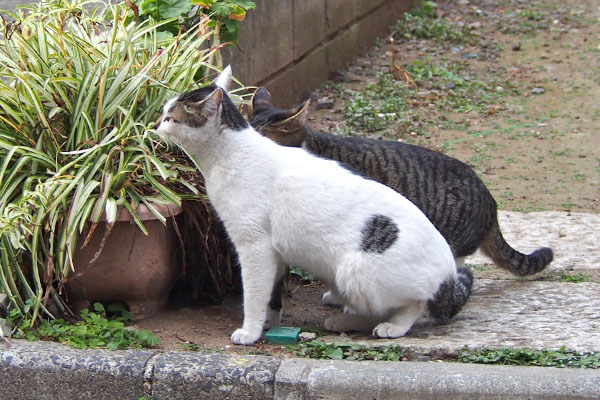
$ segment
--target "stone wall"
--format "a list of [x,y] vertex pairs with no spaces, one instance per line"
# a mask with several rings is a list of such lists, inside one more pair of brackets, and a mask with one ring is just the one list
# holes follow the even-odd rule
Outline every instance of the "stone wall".
[[329,77],[332,72],[343,68],[360,54],[374,45],[375,38],[388,36],[389,29],[416,0],[256,0],[256,10],[249,11],[246,20],[242,22],[238,46],[224,50],[224,61],[232,65],[234,75],[247,85],[267,86],[273,96],[275,104],[285,107],[297,104]]

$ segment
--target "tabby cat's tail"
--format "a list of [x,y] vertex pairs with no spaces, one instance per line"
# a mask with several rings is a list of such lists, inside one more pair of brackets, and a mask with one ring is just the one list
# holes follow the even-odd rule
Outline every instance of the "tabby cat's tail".
[[473,276],[470,270],[461,267],[457,269],[457,274],[456,279],[443,282],[440,286],[433,299],[429,300],[427,304],[430,316],[441,323],[445,323],[458,313],[466,302],[470,295],[473,281]]
[[490,230],[482,243],[481,250],[487,255],[499,266],[508,270],[515,275],[521,276],[532,275],[544,269],[553,259],[553,252],[551,248],[547,247],[540,248],[528,255],[523,254],[515,250],[504,240],[499,227],[497,219],[495,219]]

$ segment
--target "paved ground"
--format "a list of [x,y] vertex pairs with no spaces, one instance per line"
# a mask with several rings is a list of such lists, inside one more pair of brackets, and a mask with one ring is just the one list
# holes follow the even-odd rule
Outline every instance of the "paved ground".
[[[596,370],[493,366],[437,362],[368,362],[324,361],[279,357],[163,351],[135,350],[126,351],[80,350],[52,343],[31,343],[13,340],[10,348],[0,342],[0,399],[37,399],[43,386],[46,399],[152,398],[157,399],[215,399],[219,398],[270,399],[341,399],[370,397],[380,399],[435,399],[439,398],[470,399],[600,399],[600,372]],[[577,283],[517,280],[490,267],[490,279],[476,279],[472,297],[463,311],[447,326],[433,326],[426,320],[420,321],[409,336],[395,340],[415,355],[436,357],[454,354],[464,346],[509,346],[556,349],[562,346],[579,351],[600,350],[600,284],[595,282]],[[600,216],[592,214],[574,214],[549,212],[526,214],[502,212],[501,223],[507,240],[522,251],[529,251],[541,245],[552,245],[557,256],[547,276],[556,271],[583,271],[594,275],[599,269],[600,250],[598,246]],[[488,261],[480,255],[467,260],[479,268]],[[340,339],[382,343],[378,341],[356,339],[351,335]],[[329,336],[326,340],[340,341],[339,336]]]
[[[596,370],[575,370],[527,367],[503,367],[431,362],[406,362],[398,363],[321,361],[255,356],[138,350],[124,351],[82,351],[51,343],[31,343],[13,340],[10,348],[0,341],[0,399],[21,399],[46,398],[50,399],[147,398],[163,399],[184,398],[266,398],[297,399],[369,397],[378,398],[434,399],[444,397],[460,399],[516,399],[520,398],[567,399],[600,399],[600,372]],[[550,280],[518,280],[492,267],[484,267],[490,261],[481,255],[472,256],[466,262],[478,266],[472,297],[461,313],[447,326],[433,326],[426,320],[420,321],[409,336],[394,341],[416,354],[431,356],[453,354],[465,346],[554,348],[565,347],[581,351],[600,351],[600,232],[600,215],[559,212],[523,213],[501,212],[500,217],[502,229],[508,242],[521,251],[528,252],[545,245],[553,246],[555,258],[549,269],[549,277],[555,277],[557,272],[584,273],[592,276],[592,282],[568,283]],[[367,343],[372,340],[350,336],[328,336],[326,340],[354,340]],[[0,0],[0,9],[12,9],[19,1]]]
[[563,399],[600,399],[600,374],[595,370],[574,370],[533,367],[516,367],[424,362],[371,362],[323,361],[300,359],[282,359],[274,357],[174,352],[79,350],[51,343],[24,343],[16,341],[13,346],[0,352],[0,399],[7,399],[212,399],[419,399]]
[[[406,347],[413,353],[441,357],[455,354],[465,346],[472,348],[504,346],[557,349],[563,346],[577,351],[600,351],[600,261],[600,230],[600,215],[583,213],[551,212],[523,213],[501,211],[500,222],[506,240],[516,248],[524,252],[529,252],[541,246],[552,246],[556,258],[541,276],[554,280],[559,272],[574,274],[579,273],[589,275],[593,281],[582,283],[570,283],[547,280],[540,281],[519,279],[493,266],[488,258],[478,253],[466,260],[468,264],[476,265],[476,277],[471,298],[461,312],[447,325],[435,326],[427,319],[421,319],[406,337],[388,341]],[[363,343],[383,343],[377,340],[364,340],[364,336],[351,335],[342,339],[354,339]],[[340,341],[340,336],[327,336],[327,341]]]

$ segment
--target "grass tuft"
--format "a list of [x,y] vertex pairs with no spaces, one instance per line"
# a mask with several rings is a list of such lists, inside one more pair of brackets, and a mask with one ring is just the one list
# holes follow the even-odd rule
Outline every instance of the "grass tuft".
[[294,353],[295,356],[308,358],[319,359],[358,361],[374,360],[377,361],[401,361],[404,356],[404,351],[402,347],[398,346],[368,346],[352,343],[327,343],[320,341],[313,341],[309,342],[286,346],[287,351]]
[[473,363],[503,365],[531,366],[581,368],[600,368],[600,353],[594,352],[578,352],[567,350],[564,346],[557,350],[534,350],[527,348],[500,347],[495,349],[489,348],[483,348],[475,350],[463,349],[458,356],[458,361],[465,363]]

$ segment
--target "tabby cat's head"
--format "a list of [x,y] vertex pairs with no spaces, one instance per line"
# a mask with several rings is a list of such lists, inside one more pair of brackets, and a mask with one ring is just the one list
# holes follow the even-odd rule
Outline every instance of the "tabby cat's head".
[[199,144],[209,137],[220,133],[223,129],[242,130],[248,127],[248,123],[239,112],[227,94],[231,79],[231,70],[228,66],[217,78],[213,84],[199,89],[184,93],[168,101],[164,107],[157,129],[157,133],[181,146],[192,144]]
[[284,146],[295,147],[301,147],[308,133],[308,128],[306,124],[306,118],[310,104],[308,100],[296,110],[285,110],[275,107],[272,103],[271,96],[265,88],[261,87],[255,93],[252,98],[252,109],[249,116],[249,122],[258,132],[279,144]]

